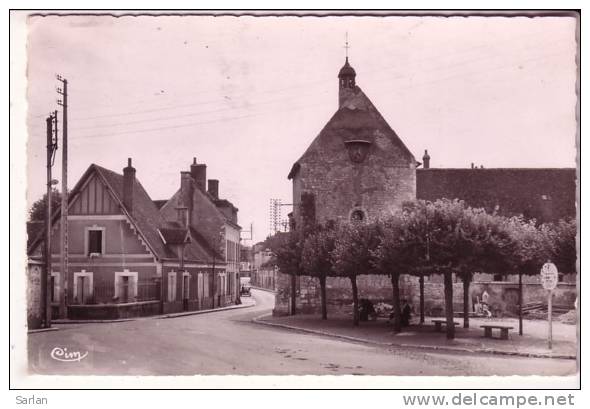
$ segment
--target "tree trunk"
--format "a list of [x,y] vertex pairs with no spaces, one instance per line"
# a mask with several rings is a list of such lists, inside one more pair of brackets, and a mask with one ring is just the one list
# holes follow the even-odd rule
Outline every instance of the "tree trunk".
[[470,310],[469,305],[469,293],[471,277],[467,273],[463,278],[463,309],[464,319],[463,328],[469,328],[469,314]]
[[522,336],[523,334],[523,312],[522,308],[523,300],[523,295],[522,276],[522,272],[519,271],[519,291],[518,295],[519,311],[519,335]]
[[395,332],[401,332],[402,329],[401,324],[401,316],[402,312],[400,302],[399,274],[392,273],[391,276],[392,288],[393,290],[392,295],[394,319],[393,323],[393,327]]
[[356,278],[356,274],[350,277],[350,278],[352,286],[353,300],[353,325],[358,327],[359,323],[359,312],[358,291]]
[[320,276],[319,279],[320,283],[321,305],[322,320],[327,320],[327,310],[326,289],[326,277],[324,276]]
[[424,324],[425,320],[424,309],[424,275],[421,275],[419,279],[419,283],[420,303],[420,324]]
[[290,299],[291,303],[291,315],[295,315],[296,313],[296,277],[293,273],[293,275],[291,275],[291,283],[290,287],[291,291],[291,295]]
[[454,319],[453,308],[453,291],[452,272],[444,272],[444,285],[445,301],[446,323],[446,335],[447,339],[454,339],[455,335]]

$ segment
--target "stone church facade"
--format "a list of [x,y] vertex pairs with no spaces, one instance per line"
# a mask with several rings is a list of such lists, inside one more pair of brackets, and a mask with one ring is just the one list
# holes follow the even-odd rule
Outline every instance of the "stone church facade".
[[[576,190],[576,169],[430,169],[430,157],[426,151],[420,164],[356,83],[356,73],[347,58],[338,75],[338,109],[299,159],[294,163],[288,176],[293,186],[293,212],[291,216],[291,228],[298,228],[305,223],[323,223],[330,221],[370,220],[390,215],[401,209],[402,202],[418,199],[433,200],[445,197],[465,200],[467,204],[508,215],[521,214],[544,222],[575,216]],[[297,312],[314,313],[320,310],[320,292],[318,279],[303,276],[296,279]],[[329,311],[352,312],[351,284],[349,279],[332,277],[327,280],[327,302]],[[390,302],[392,292],[390,279],[386,276],[362,275],[357,278],[360,298],[368,298],[375,302],[381,301]],[[425,277],[425,308],[427,313],[437,314],[443,304],[442,277]],[[275,315],[290,314],[291,281],[289,276],[279,273],[276,282]],[[416,277],[401,276],[401,296],[418,305],[418,281]],[[561,283],[557,291],[563,293],[564,303],[573,303],[576,291],[575,284]],[[457,304],[462,304],[462,283],[455,279],[454,297]],[[498,292],[498,305],[507,306],[503,290]],[[535,301],[535,291],[531,291],[529,300],[525,289],[525,301]]]
[[302,211],[306,206],[305,200],[314,202],[315,214],[315,222],[322,223],[331,220],[370,219],[390,214],[398,210],[403,202],[416,197],[416,162],[415,158],[365,94],[355,83],[355,71],[349,64],[347,59],[339,74],[339,108],[301,157],[293,166],[288,176],[293,185],[293,219],[296,225],[302,222]]

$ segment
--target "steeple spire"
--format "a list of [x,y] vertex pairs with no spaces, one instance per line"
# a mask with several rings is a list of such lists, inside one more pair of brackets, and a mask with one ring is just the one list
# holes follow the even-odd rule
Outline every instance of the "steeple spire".
[[348,32],[346,32],[345,38],[346,36],[345,44],[344,48],[345,48],[346,57],[346,61],[348,61],[348,50],[350,47],[348,41]]
[[339,81],[339,106],[342,106],[343,101],[350,92],[355,89],[356,84],[355,83],[356,72],[349,63],[348,58],[348,49],[350,48],[348,40],[348,32],[346,32],[346,38],[344,47],[346,51],[346,57],[344,65],[340,70],[338,75]]

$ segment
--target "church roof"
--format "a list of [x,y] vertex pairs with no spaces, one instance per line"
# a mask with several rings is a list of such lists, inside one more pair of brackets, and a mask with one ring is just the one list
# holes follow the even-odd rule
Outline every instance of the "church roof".
[[391,156],[391,163],[402,166],[416,163],[413,155],[379,112],[370,100],[359,87],[355,85],[354,89],[340,91],[348,93],[340,107],[313,141],[305,152],[293,166],[288,176],[290,180],[296,175],[301,165],[316,155],[321,155],[338,148],[345,149],[346,142],[357,141],[365,141],[369,142],[385,154]]

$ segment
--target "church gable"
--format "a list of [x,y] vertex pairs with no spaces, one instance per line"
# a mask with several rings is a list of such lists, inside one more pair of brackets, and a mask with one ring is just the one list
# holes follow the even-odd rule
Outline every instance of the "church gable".
[[[369,99],[357,85],[353,90],[346,92],[340,107],[317,136],[296,164],[300,166],[310,162],[315,162],[327,156],[339,155],[344,161],[348,158],[353,161],[362,161],[365,155],[377,155],[393,167],[409,167],[415,165],[415,159],[409,150],[381,115]],[[296,176],[298,166],[294,166],[288,178]]]
[[85,183],[74,198],[70,205],[69,214],[74,215],[104,215],[121,214],[120,209],[109,190],[102,181],[95,173],[88,178]]

